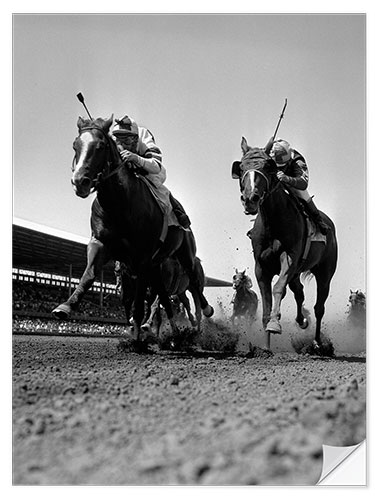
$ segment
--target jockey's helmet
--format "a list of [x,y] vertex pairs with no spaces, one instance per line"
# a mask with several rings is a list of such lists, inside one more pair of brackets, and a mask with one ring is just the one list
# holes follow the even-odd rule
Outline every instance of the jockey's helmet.
[[286,140],[279,139],[274,142],[270,152],[270,157],[274,160],[278,167],[282,167],[286,165],[291,158],[291,149],[290,145]]
[[125,136],[138,136],[138,126],[135,121],[131,118],[126,115],[124,117],[118,120],[116,118],[116,124],[112,130],[112,134],[116,137],[121,138]]

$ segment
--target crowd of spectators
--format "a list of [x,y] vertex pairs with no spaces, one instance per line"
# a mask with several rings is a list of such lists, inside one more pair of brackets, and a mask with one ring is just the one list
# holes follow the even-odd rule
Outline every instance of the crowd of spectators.
[[93,322],[88,321],[78,320],[63,321],[52,319],[30,318],[16,317],[13,318],[13,333],[19,334],[22,333],[26,334],[30,333],[45,334],[68,335],[77,335],[81,334],[86,335],[114,335],[114,336],[123,334],[125,330],[125,326],[121,324]]
[[[68,289],[49,285],[14,280],[12,292],[13,296],[13,315],[30,313],[34,316],[40,313],[42,317],[49,313],[59,304],[65,301],[68,297]],[[124,309],[121,303],[119,296],[114,294],[107,294],[103,299],[103,305],[99,306],[99,293],[89,292],[85,297],[80,305],[79,310],[74,316],[78,318],[124,320]]]

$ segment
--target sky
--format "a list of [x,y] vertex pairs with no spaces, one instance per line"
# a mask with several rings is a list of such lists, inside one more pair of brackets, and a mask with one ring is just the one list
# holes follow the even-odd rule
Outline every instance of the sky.
[[94,195],[84,201],[75,195],[70,182],[73,153],[72,144],[77,134],[77,118],[88,116],[75,94],[82,92],[91,116],[105,118],[127,114],[152,131],[162,152],[167,174],[166,185],[181,202],[189,215],[206,275],[231,281],[234,269],[247,270],[257,291],[250,240],[245,236],[254,218],[244,214],[237,181],[231,178],[231,163],[241,158],[241,136],[246,137],[251,146],[264,146],[273,134],[286,97],[288,104],[278,134],[304,155],[310,170],[309,191],[318,207],[329,215],[336,225],[339,248],[339,261],[331,293],[344,312],[350,288],[366,289],[366,16],[362,14],[278,14],[80,14],[18,14],[13,16],[13,216],[88,238],[90,234],[90,208]]

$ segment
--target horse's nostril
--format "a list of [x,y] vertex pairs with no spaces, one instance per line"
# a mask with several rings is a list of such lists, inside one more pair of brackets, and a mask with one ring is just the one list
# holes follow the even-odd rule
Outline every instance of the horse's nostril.
[[83,176],[82,177],[78,176],[73,176],[71,180],[71,182],[75,188],[81,192],[84,192],[89,190],[91,186],[91,180],[89,177]]
[[81,181],[81,186],[84,187],[88,187],[90,185],[91,181],[88,177],[84,177]]

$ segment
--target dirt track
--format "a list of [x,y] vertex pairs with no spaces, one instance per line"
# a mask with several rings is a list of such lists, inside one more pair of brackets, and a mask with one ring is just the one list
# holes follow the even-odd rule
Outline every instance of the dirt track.
[[322,445],[351,446],[365,439],[365,359],[363,354],[326,359],[289,353],[280,353],[269,359],[252,358],[181,355],[163,352],[152,355],[141,355],[120,351],[118,339],[14,336],[13,396],[14,440],[14,484],[75,485],[79,484],[114,485],[184,484],[205,485],[240,485],[249,484],[270,485],[315,484],[320,476],[322,465]]

